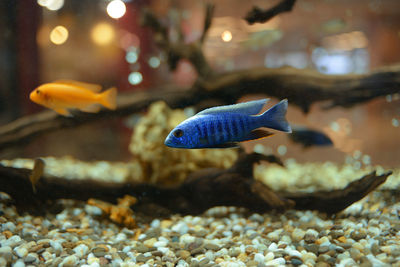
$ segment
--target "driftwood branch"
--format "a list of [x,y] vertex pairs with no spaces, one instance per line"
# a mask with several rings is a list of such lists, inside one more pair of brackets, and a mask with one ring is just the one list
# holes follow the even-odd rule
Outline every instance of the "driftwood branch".
[[249,24],[253,24],[258,22],[262,23],[266,22],[275,16],[285,12],[290,12],[295,4],[296,0],[283,0],[278,4],[270,9],[264,10],[258,7],[252,7],[254,8],[250,11],[249,11],[245,18],[245,19]]
[[324,75],[314,71],[289,68],[274,69],[260,68],[233,72],[219,75],[197,83],[190,89],[173,91],[165,89],[150,90],[150,94],[145,92],[121,94],[118,98],[118,106],[115,111],[103,110],[96,114],[82,113],[77,113],[72,117],[62,117],[51,111],[46,111],[24,117],[0,127],[0,150],[10,147],[23,145],[35,137],[59,129],[76,126],[102,119],[121,117],[142,111],[155,101],[163,100],[172,108],[182,108],[187,106],[203,104],[209,102],[216,101],[222,104],[230,104],[235,102],[243,96],[251,94],[262,94],[280,99],[288,98],[290,104],[300,107],[303,111],[307,112],[312,104],[318,102],[326,102],[326,108],[331,108],[337,106],[349,107],[379,97],[400,92],[400,64],[378,70],[369,74],[336,76]]
[[168,34],[168,28],[160,23],[153,13],[148,9],[143,11],[141,15],[141,25],[153,29],[156,44],[164,51],[167,56],[167,61],[171,70],[175,70],[179,61],[182,59],[187,59],[192,63],[199,76],[203,78],[212,74],[212,70],[204,56],[202,49],[202,45],[206,36],[208,30],[211,25],[211,22],[214,9],[214,5],[208,4],[206,6],[206,12],[203,32],[200,39],[191,43],[185,43],[182,33],[180,28],[176,29],[182,38],[179,38],[175,41],[171,40]]
[[0,166],[0,189],[11,196],[18,208],[23,209],[43,210],[36,208],[61,198],[82,200],[87,201],[90,197],[110,202],[115,202],[117,198],[130,194],[139,200],[133,209],[144,212],[152,206],[151,212],[155,214],[154,207],[164,211],[175,212],[186,214],[198,214],[212,207],[219,205],[245,207],[250,210],[261,212],[273,209],[280,210],[291,208],[300,209],[310,209],[330,213],[336,213],[362,198],[385,181],[391,171],[379,176],[374,172],[350,184],[342,190],[336,190],[325,192],[291,194],[274,192],[265,185],[253,178],[253,164],[262,161],[267,161],[279,163],[279,158],[253,153],[251,154],[242,154],[232,168],[226,170],[218,169],[204,169],[192,173],[183,184],[171,188],[159,187],[154,185],[144,184],[108,183],[91,180],[70,180],[54,177],[42,177],[36,185],[36,193],[34,193],[29,178],[31,171],[27,169],[18,169]]

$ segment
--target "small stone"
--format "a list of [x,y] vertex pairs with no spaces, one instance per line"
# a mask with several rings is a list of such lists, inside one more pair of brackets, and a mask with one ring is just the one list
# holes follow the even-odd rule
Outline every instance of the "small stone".
[[0,257],[6,259],[7,262],[11,262],[13,256],[12,252],[12,248],[9,246],[2,246],[4,247],[0,247]]
[[29,264],[30,263],[31,263],[35,262],[38,258],[37,254],[31,253],[30,253],[24,258],[24,262]]
[[302,260],[297,258],[292,258],[290,262],[295,266],[299,266],[299,265],[303,264]]
[[19,245],[23,242],[19,235],[13,235],[2,243],[2,246],[8,246],[12,248],[13,248]]
[[213,243],[206,243],[204,247],[205,247],[205,249],[209,250],[218,251],[220,248],[221,247]]
[[28,252],[28,250],[24,247],[21,246],[14,248],[14,250],[16,254],[19,258],[23,258],[27,256]]
[[318,250],[319,253],[325,253],[329,251],[329,246],[320,246]]
[[305,242],[308,243],[313,243],[317,240],[316,236],[308,234],[305,234],[304,239]]
[[139,262],[146,262],[150,257],[143,256],[145,255],[143,254],[140,253],[140,254],[136,256],[136,261]]
[[153,237],[153,238],[148,239],[143,242],[144,245],[149,248],[154,247],[154,245],[157,241],[157,239]]
[[317,262],[315,265],[315,267],[330,267],[331,265],[329,263],[325,262]]
[[319,246],[315,244],[307,244],[304,246],[306,250],[312,253],[317,254],[319,249]]
[[292,237],[293,241],[298,242],[304,238],[306,233],[306,232],[299,228],[295,228],[292,233]]
[[102,257],[106,255],[106,253],[107,253],[105,248],[103,247],[95,247],[90,251],[92,252],[94,256],[98,257]]
[[144,253],[150,251],[149,248],[142,243],[138,243],[134,248],[133,246],[133,250],[134,250],[140,253]]
[[63,267],[72,266],[70,267],[75,266],[76,266],[77,262],[78,262],[78,258],[74,255],[70,255],[70,256],[65,257],[62,262],[63,263],[61,263]]
[[178,256],[183,259],[185,260],[191,255],[189,251],[185,250],[181,250],[178,252]]
[[20,259],[21,260],[18,260],[11,266],[16,267],[25,267],[25,263]]

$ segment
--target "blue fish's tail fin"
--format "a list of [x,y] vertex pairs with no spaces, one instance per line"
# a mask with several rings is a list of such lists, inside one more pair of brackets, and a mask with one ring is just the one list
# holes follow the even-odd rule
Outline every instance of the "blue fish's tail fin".
[[265,127],[289,133],[293,132],[288,122],[285,117],[287,111],[288,103],[287,99],[284,99],[274,106],[259,116],[260,116],[261,123],[260,121],[261,127]]

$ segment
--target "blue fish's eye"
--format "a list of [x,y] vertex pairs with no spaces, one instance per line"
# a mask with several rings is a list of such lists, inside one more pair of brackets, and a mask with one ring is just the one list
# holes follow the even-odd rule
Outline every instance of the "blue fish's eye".
[[178,129],[174,131],[173,134],[175,137],[179,138],[183,136],[183,131],[180,129]]

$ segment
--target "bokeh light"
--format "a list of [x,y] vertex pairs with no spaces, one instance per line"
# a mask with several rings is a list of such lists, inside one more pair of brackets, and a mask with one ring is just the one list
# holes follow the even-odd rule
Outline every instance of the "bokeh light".
[[113,28],[110,24],[102,22],[100,23],[99,23],[95,26],[94,27],[91,32],[91,37],[94,42],[99,45],[107,45],[111,43],[114,40],[115,36],[115,32]]
[[230,42],[232,39],[232,33],[230,31],[226,30],[221,34],[221,39],[225,42]]
[[143,77],[141,73],[139,72],[133,72],[129,74],[128,79],[129,83],[133,85],[137,85],[141,83],[143,81]]
[[68,38],[68,31],[64,26],[58,25],[60,26],[56,26],[50,33],[50,41],[55,44],[58,45],[60,45],[66,42]]
[[126,12],[126,7],[124,3],[120,0],[112,0],[107,6],[107,11],[108,15],[112,18],[117,19],[121,18]]
[[137,62],[138,58],[138,53],[135,51],[130,51],[126,53],[126,57],[125,57],[127,62],[131,64],[133,64]]
[[158,68],[160,65],[160,59],[157,57],[154,56],[150,58],[148,64],[149,62],[150,67],[154,68]]
[[38,0],[37,3],[41,6],[45,7],[50,10],[52,11],[56,11],[62,8],[64,4],[64,0]]

